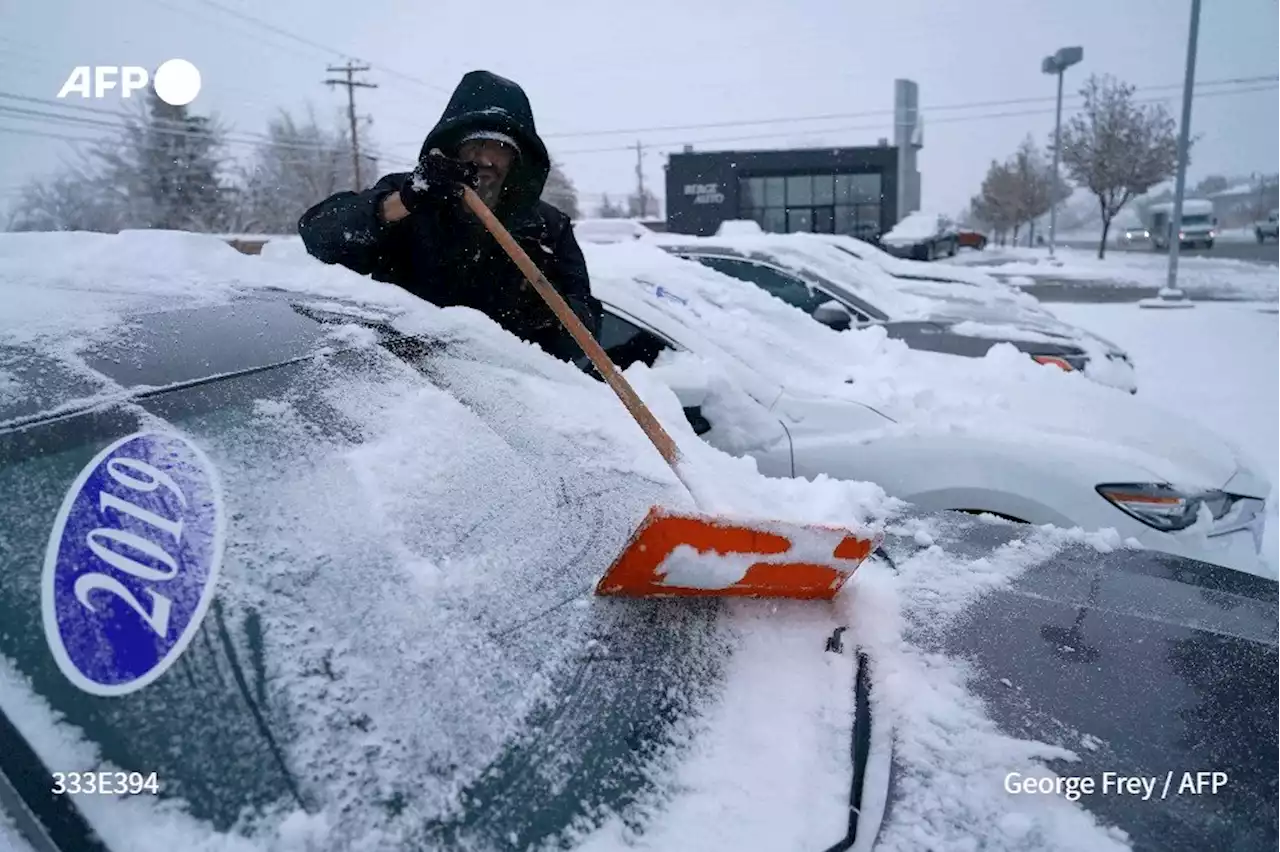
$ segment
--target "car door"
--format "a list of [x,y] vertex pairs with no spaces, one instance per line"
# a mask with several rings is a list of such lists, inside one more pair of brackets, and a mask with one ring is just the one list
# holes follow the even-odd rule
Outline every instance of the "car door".
[[[638,361],[652,367],[662,351],[682,351],[682,347],[632,315],[612,305],[605,303],[598,341],[620,370],[625,370]],[[793,475],[792,454],[789,435],[778,419],[761,407],[752,419],[755,432],[759,432],[762,421],[777,423],[776,430],[750,452],[756,458],[761,472],[769,476],[789,477]],[[738,454],[733,434],[741,424],[717,423],[700,407],[684,407],[686,418],[697,434],[709,444],[731,454]],[[576,363],[583,369],[592,369],[583,355]],[[740,391],[746,400],[753,400],[745,391]]]

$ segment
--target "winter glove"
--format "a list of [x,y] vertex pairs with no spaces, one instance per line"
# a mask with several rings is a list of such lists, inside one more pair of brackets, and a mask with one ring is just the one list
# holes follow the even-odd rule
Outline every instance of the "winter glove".
[[450,158],[434,151],[423,157],[400,190],[401,202],[411,214],[432,205],[442,204],[452,199],[461,199],[464,185],[475,188],[478,178],[478,169],[475,165]]

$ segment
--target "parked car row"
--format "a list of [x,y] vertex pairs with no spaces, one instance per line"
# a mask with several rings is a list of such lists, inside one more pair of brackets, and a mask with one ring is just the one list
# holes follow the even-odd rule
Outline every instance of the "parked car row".
[[[1153,410],[1107,383],[1132,391],[1133,369],[1122,352],[1102,340],[1104,369],[1091,371],[1092,361],[1072,343],[1088,336],[1067,326],[1060,332],[1050,323],[1009,327],[1003,340],[968,335],[960,316],[992,317],[971,306],[952,306],[952,317],[895,321],[847,287],[815,270],[838,276],[841,262],[828,244],[805,234],[757,238],[686,240],[661,246],[671,256],[697,262],[697,267],[665,260],[651,247],[625,255],[621,246],[588,249],[594,285],[609,314],[601,340],[625,363],[653,363],[663,351],[688,352],[719,363],[772,418],[781,421],[773,440],[753,455],[763,469],[779,475],[828,476],[877,482],[893,495],[925,508],[989,513],[1024,522],[1093,529],[1112,528],[1157,550],[1247,571],[1257,570],[1269,481],[1229,444],[1191,422]],[[1063,381],[1033,381],[993,349],[1031,354],[1023,363],[1032,376],[1051,363]],[[731,315],[743,311],[762,319],[748,329]],[[885,343],[867,353],[868,333],[879,330]],[[802,386],[798,377],[826,375]],[[1109,381],[1079,381],[1073,373]],[[688,406],[704,394],[699,387]]]

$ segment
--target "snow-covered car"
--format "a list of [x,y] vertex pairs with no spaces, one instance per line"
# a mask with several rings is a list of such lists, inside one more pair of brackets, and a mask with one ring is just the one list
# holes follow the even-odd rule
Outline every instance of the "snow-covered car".
[[1010,294],[1026,306],[1038,306],[1038,300],[1015,287],[977,268],[948,264],[928,264],[895,256],[866,241],[846,235],[811,234],[805,236],[826,242],[856,258],[876,265],[895,278],[930,282],[953,283],[975,287],[994,293]]
[[[0,235],[0,527],[0,849],[18,852],[345,852],[350,849],[611,851],[955,848],[1119,850],[1123,840],[1164,849],[1275,849],[1276,583],[1083,535],[895,508],[872,485],[772,478],[695,440],[659,370],[634,365],[629,374],[691,461],[714,477],[722,510],[889,519],[884,544],[832,605],[601,599],[586,590],[651,500],[678,501],[680,489],[605,387],[464,309],[435,309],[394,288],[268,245],[262,257],[244,257],[213,239],[171,234]],[[1116,778],[1159,778],[1177,766],[1167,798],[1116,794]],[[1096,783],[1048,796],[1057,774]]]
[[659,244],[670,253],[695,261],[761,289],[811,315],[814,319],[837,330],[881,325],[892,338],[904,340],[910,348],[968,357],[981,357],[1001,343],[1010,343],[1038,363],[1067,371],[1077,371],[1102,384],[1132,393],[1137,391],[1136,371],[1128,355],[1118,345],[1062,321],[1041,307],[1035,298],[999,284],[944,282],[926,279],[896,277],[829,240],[805,234],[731,238],[664,238]]
[[[1114,531],[1146,547],[1247,572],[1262,572],[1260,556],[1270,482],[1237,447],[1173,412],[1158,409],[1069,372],[1041,369],[1010,344],[996,345],[981,358],[963,359],[912,349],[879,326],[836,333],[812,322],[806,312],[700,264],[687,263],[649,248],[626,252],[588,252],[594,290],[610,315],[601,334],[602,345],[620,346],[651,361],[665,351],[713,362],[730,380],[709,387],[697,370],[683,378],[686,405],[699,405],[710,424],[703,438],[725,451],[751,455],[768,475],[866,480],[921,508],[987,513],[1023,522]],[[721,434],[710,408],[737,412]]]
[[578,242],[603,244],[641,240],[651,237],[654,232],[637,219],[587,218],[573,221],[573,230]]
[[953,224],[949,218],[940,214],[918,211],[910,213],[880,238],[880,242],[891,254],[922,261],[933,261],[941,257],[955,256],[959,247],[959,236]]

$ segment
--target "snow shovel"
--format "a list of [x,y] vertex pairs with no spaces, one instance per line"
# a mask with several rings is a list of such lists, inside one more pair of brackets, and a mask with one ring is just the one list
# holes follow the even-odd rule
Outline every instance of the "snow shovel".
[[[637,597],[724,596],[832,600],[860,563],[880,544],[879,537],[867,539],[842,528],[679,512],[657,506],[652,507],[622,553],[595,586],[597,595]],[[464,187],[464,203],[489,231],[586,354],[697,503],[696,490],[685,475],[677,445],[566,302],[471,187]]]

